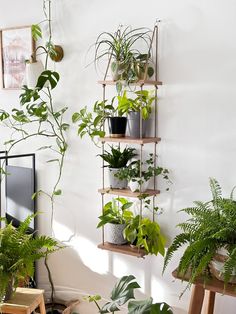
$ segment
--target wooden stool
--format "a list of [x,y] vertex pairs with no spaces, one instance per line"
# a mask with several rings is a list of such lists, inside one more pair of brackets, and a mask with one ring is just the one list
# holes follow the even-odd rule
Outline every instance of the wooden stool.
[[[218,293],[231,296],[236,297],[236,284],[228,284],[226,288],[224,288],[224,282],[220,281],[215,278],[213,278],[204,283],[204,280],[200,277],[195,280],[192,290],[191,298],[189,308],[188,314],[201,314],[202,310],[203,303],[206,292],[206,290],[208,295],[207,298],[207,305],[206,314],[213,314],[214,312],[215,294]],[[177,275],[177,270],[175,270],[172,274],[175,278],[180,279],[186,281],[188,281],[188,274],[187,276],[183,278]]]
[[14,295],[7,303],[3,303],[0,307],[0,312],[2,313],[15,314],[29,314],[33,312],[38,306],[40,310],[40,314],[46,314],[44,299],[43,294],[44,290],[35,289],[23,288],[17,288],[15,293]]

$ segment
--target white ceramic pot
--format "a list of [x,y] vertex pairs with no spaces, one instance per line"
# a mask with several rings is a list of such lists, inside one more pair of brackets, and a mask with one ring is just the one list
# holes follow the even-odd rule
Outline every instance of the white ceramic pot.
[[136,181],[129,181],[129,186],[131,191],[134,192],[144,192],[148,189],[149,181],[150,180],[146,181],[142,180],[144,181],[141,186],[141,190],[140,188],[140,184]]
[[127,243],[127,240],[124,239],[123,232],[126,226],[125,224],[117,224],[107,223],[106,226],[106,238],[108,243],[119,245]]
[[35,88],[37,84],[38,78],[44,70],[44,67],[41,61],[35,61],[37,62],[29,63],[31,62],[26,63],[26,84],[28,88],[33,89]]
[[114,168],[109,168],[109,176],[110,188],[117,189],[126,189],[128,183],[126,179],[122,180],[118,179],[115,175],[120,169]]

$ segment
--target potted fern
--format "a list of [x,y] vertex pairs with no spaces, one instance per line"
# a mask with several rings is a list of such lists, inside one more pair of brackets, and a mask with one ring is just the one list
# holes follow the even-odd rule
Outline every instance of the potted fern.
[[33,276],[34,270],[34,263],[39,259],[47,256],[53,252],[61,248],[58,244],[56,240],[46,236],[38,236],[33,234],[29,234],[28,232],[31,221],[35,215],[29,215],[24,222],[22,222],[18,228],[13,227],[11,223],[9,223],[3,218],[0,220],[5,222],[5,227],[0,230],[0,300],[5,302],[10,299],[14,289],[18,286],[19,282],[23,282]]
[[110,146],[110,152],[106,150],[105,151],[104,153],[99,155],[107,164],[105,167],[109,167],[109,175],[110,187],[113,188],[119,189],[123,189],[127,188],[127,181],[125,178],[121,179],[117,178],[116,174],[120,169],[124,169],[132,158],[136,156],[135,149],[130,147],[126,147],[122,150],[119,145],[116,149],[114,146]]
[[133,205],[133,203],[128,201],[127,199],[118,197],[119,198],[114,199],[106,204],[103,208],[103,213],[99,218],[100,221],[96,228],[99,228],[105,225],[106,225],[107,236],[107,240],[109,243],[119,245],[127,243],[127,240],[124,238],[123,233],[126,223],[127,216],[130,216],[131,212],[127,210]]
[[206,279],[210,276],[214,275],[226,284],[229,282],[235,282],[236,260],[236,202],[233,198],[233,189],[229,198],[223,197],[220,185],[215,178],[210,178],[210,186],[212,195],[212,199],[206,202],[198,201],[193,202],[195,206],[181,210],[191,216],[186,222],[178,225],[183,232],[174,238],[173,242],[167,251],[163,270],[165,270],[174,253],[181,247],[187,245],[181,258],[179,263],[177,272],[182,278],[188,273],[190,286],[199,275]]

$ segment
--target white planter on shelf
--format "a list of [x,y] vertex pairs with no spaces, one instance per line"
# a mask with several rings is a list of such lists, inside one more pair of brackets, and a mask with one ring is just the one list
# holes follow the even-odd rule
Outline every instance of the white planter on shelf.
[[128,181],[126,179],[122,180],[118,179],[115,175],[120,169],[114,168],[109,168],[109,176],[110,188],[117,189],[126,189],[127,187]]
[[149,181],[150,180],[146,181],[143,180],[143,182],[141,186],[141,190],[140,187],[140,185],[138,181],[129,181],[129,186],[131,191],[134,192],[144,192],[148,189]]
[[126,226],[125,224],[117,224],[107,223],[106,226],[106,236],[107,242],[113,244],[117,245],[121,245],[127,243],[127,240],[124,239],[123,232]]

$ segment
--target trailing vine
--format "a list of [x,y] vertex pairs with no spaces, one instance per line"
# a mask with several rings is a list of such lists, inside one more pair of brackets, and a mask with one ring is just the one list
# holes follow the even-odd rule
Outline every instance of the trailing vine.
[[[44,0],[43,4],[46,19],[42,22],[47,22],[49,30],[49,39],[45,46],[40,46],[36,49],[43,47],[45,55],[45,71],[42,72],[38,79],[35,89],[28,88],[25,84],[22,88],[22,92],[20,96],[20,109],[14,108],[9,112],[0,108],[0,121],[3,126],[13,130],[10,137],[4,144],[9,154],[15,146],[32,138],[42,137],[45,138],[47,145],[41,147],[37,150],[50,150],[56,156],[46,162],[51,163],[57,163],[58,167],[58,174],[50,194],[42,190],[37,191],[33,197],[35,197],[42,193],[48,196],[51,202],[52,207],[51,218],[51,228],[54,216],[54,204],[55,196],[61,195],[62,191],[59,187],[63,169],[65,156],[68,146],[66,141],[65,134],[70,125],[64,121],[64,115],[69,107],[64,107],[57,110],[53,100],[52,91],[57,87],[60,77],[58,73],[48,69],[48,60],[49,56],[56,53],[53,49],[54,45],[52,41],[51,10],[51,0]],[[32,34],[34,39],[42,38],[42,33],[41,28],[38,24],[32,26]],[[1,168],[1,173],[6,174],[3,168]],[[45,8],[48,2],[48,14]],[[53,140],[49,146],[47,140]]]
[[[54,44],[52,40],[52,25],[51,12],[52,0],[43,0],[43,8],[45,19],[39,23],[32,26],[32,35],[35,41],[42,39],[42,30],[40,24],[47,23],[49,33],[48,40],[45,44],[37,47],[32,56],[32,60],[39,55],[44,54],[45,58],[44,70],[39,77],[35,88],[31,89],[24,85],[20,97],[20,108],[13,108],[10,112],[0,108],[0,125],[12,130],[11,137],[4,142],[6,150],[8,154],[12,151],[14,147],[22,143],[39,137],[45,139],[46,145],[39,147],[39,150],[48,150],[52,152],[54,157],[46,162],[50,163],[56,163],[58,167],[57,177],[50,193],[46,192],[42,189],[36,192],[31,198],[35,198],[41,194],[45,195],[50,199],[51,207],[51,228],[53,231],[54,207],[55,197],[62,194],[62,190],[59,187],[61,181],[65,157],[68,146],[66,140],[66,132],[69,128],[69,124],[65,122],[64,115],[69,107],[64,107],[57,109],[55,105],[52,93],[57,86],[61,76],[55,71],[48,69],[49,58],[57,55]],[[46,255],[45,263],[51,288],[51,300],[53,305],[55,290],[50,270],[47,261],[48,257]],[[7,175],[3,165],[0,169],[1,176]],[[43,51],[38,53],[39,49]]]

